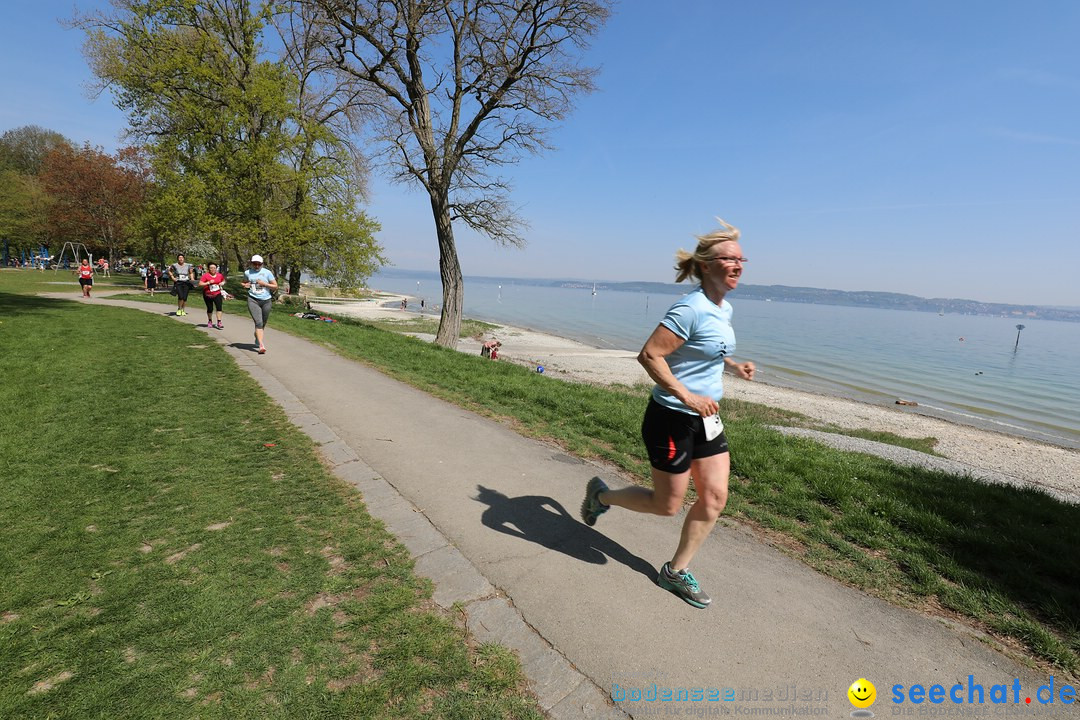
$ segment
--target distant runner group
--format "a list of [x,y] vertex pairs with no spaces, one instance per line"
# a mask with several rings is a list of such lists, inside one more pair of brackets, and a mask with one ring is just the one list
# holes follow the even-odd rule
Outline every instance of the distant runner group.
[[[194,286],[202,289],[207,316],[206,328],[223,329],[222,314],[225,278],[216,263],[210,263],[199,278],[197,284],[193,283],[194,268],[182,254],[177,256],[177,261],[168,268],[168,274],[173,283],[178,302],[176,316],[186,315],[186,304],[189,292]],[[255,345],[258,354],[266,354],[264,338],[265,328],[272,307],[272,292],[278,289],[276,278],[270,270],[264,267],[264,261],[261,255],[252,255],[249,268],[244,271],[243,288],[248,291],[248,308],[254,324]]]
[[[210,263],[196,280],[196,267],[188,262],[183,254],[178,254],[175,262],[167,268],[166,273],[172,284],[171,293],[177,297],[176,316],[187,316],[187,302],[190,292],[197,288],[202,290],[207,316],[206,328],[224,329],[222,315],[226,276],[221,272],[217,263]],[[266,354],[265,327],[271,312],[273,292],[279,288],[274,273],[264,267],[264,259],[257,254],[252,256],[249,268],[245,270],[241,285],[247,292],[248,308],[254,324],[255,348],[259,354]],[[84,298],[89,298],[93,286],[94,270],[88,258],[83,258],[76,272]],[[153,295],[157,283],[157,276],[152,263],[143,271],[144,288]]]

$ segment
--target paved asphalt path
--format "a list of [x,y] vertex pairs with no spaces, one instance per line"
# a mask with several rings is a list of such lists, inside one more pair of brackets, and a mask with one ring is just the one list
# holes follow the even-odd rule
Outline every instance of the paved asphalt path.
[[[445,605],[476,568],[486,589],[458,593],[474,634],[535,651],[525,667],[548,712],[559,717],[712,716],[722,714],[812,714],[822,717],[848,717],[853,710],[846,691],[855,680],[865,677],[877,686],[876,716],[963,710],[968,717],[991,717],[1006,709],[988,704],[991,685],[1022,681],[1021,705],[1009,705],[1009,713],[1047,717],[1047,707],[1023,705],[1048,676],[1016,663],[970,631],[884,602],[821,575],[732,524],[719,526],[701,550],[692,569],[714,601],[708,610],[697,610],[654,585],[655,571],[673,553],[683,517],[661,518],[612,509],[591,529],[577,519],[586,481],[598,474],[614,487],[627,484],[610,470],[572,458],[553,445],[524,438],[505,425],[444,402],[320,346],[271,329],[267,331],[267,355],[256,355],[250,321],[227,315],[225,330],[208,330],[290,411],[298,425],[318,425],[327,441],[323,449],[345,468],[359,468],[369,490],[374,513],[388,494],[395,499],[389,507],[410,524],[389,522],[417,558],[417,568],[437,582],[436,600]],[[892,686],[965,684],[960,692],[966,704],[968,675],[986,690],[988,705],[893,705]],[[703,689],[699,701],[632,701],[635,689],[649,697],[654,685],[660,690]],[[95,298],[94,303],[118,304],[164,314],[163,306]],[[425,517],[446,541],[420,541],[419,522],[428,528]],[[501,624],[493,602],[516,611],[517,624]],[[193,324],[205,317],[199,306],[177,321]],[[564,671],[551,670],[553,657]]]

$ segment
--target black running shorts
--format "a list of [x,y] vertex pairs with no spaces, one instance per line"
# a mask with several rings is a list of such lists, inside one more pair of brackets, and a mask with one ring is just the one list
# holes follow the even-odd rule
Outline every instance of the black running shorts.
[[191,286],[187,281],[179,281],[175,283],[176,295],[181,301],[187,301]]
[[726,435],[722,432],[712,440],[706,440],[703,419],[697,414],[692,415],[667,408],[650,398],[642,424],[641,432],[652,467],[665,473],[680,474],[690,470],[692,460],[725,453],[729,451]]

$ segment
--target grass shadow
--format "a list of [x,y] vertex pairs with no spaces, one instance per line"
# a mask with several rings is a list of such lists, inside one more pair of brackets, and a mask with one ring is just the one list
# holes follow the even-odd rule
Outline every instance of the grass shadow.
[[732,435],[735,470],[742,478],[732,496],[749,518],[799,538],[805,547],[805,556],[814,566],[885,596],[935,597],[943,607],[980,621],[995,631],[1021,639],[1030,649],[1073,672],[1080,670],[1080,554],[1080,506],[1061,501],[1039,490],[986,483],[969,478],[921,468],[902,466],[873,456],[833,451],[809,440],[785,437],[746,425]]
[[59,299],[8,293],[0,291],[0,314],[11,316],[22,314],[30,314],[45,311],[53,311],[67,309],[80,303],[76,300]]
[[915,541],[909,551],[919,552],[941,572],[947,582],[938,590],[945,605],[961,611],[976,610],[982,590],[999,594],[1029,611],[1038,619],[1071,634],[1074,651],[1080,651],[1080,554],[1075,550],[1080,544],[1080,506],[1064,503],[1036,489],[994,485],[914,468],[902,468],[890,485],[896,504],[905,506],[891,522]]

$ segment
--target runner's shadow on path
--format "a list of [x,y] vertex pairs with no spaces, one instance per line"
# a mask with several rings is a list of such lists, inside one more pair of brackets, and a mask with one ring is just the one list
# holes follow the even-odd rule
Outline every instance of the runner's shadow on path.
[[258,348],[258,345],[254,343],[240,342],[231,342],[233,343],[228,343],[228,347],[234,348],[240,350],[244,350],[253,352],[257,352]]
[[491,529],[538,544],[591,564],[606,564],[609,558],[624,565],[654,581],[658,572],[649,562],[633,554],[617,543],[569,514],[558,501],[546,496],[523,496],[511,498],[498,491],[478,485],[478,496],[474,499],[489,506],[481,516],[482,523]]

